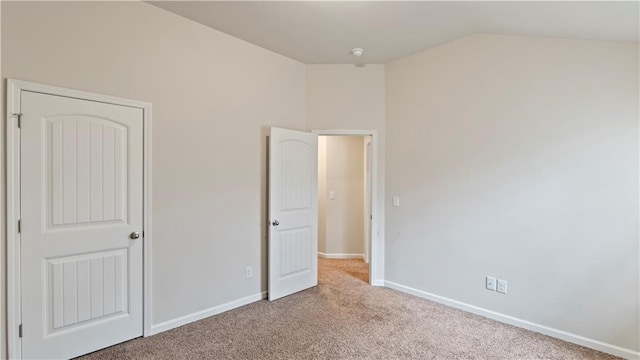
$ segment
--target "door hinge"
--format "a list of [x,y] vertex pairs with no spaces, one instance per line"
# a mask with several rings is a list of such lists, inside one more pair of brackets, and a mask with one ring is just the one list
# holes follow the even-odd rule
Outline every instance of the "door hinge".
[[21,128],[21,123],[22,115],[24,114],[20,113],[16,113],[12,114],[12,115],[17,117],[18,123],[17,121],[18,127],[19,128]]
[[17,229],[18,233],[21,233],[21,220],[18,220]]
[[374,219],[373,218],[372,214],[370,214],[370,220]]
[[23,328],[22,324],[19,324],[18,329],[18,334],[19,338],[22,338],[23,336]]

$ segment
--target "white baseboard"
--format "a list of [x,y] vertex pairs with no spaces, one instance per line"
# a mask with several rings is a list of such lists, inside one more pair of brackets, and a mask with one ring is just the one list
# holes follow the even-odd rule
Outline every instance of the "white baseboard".
[[218,314],[246,305],[258,301],[265,299],[267,295],[267,291],[252,295],[239,299],[223,304],[191,314],[157,324],[151,326],[151,330],[149,334],[145,334],[145,336],[153,335],[178,327]]
[[334,253],[330,253],[318,252],[318,256],[322,258],[333,259],[364,259],[364,254],[352,254]]
[[534,323],[490,310],[482,308],[455,300],[413,288],[389,281],[384,281],[386,287],[449,306],[468,312],[483,316],[500,322],[526,329],[556,338],[600,351],[627,359],[640,359],[640,352],[606,343],[542,325]]

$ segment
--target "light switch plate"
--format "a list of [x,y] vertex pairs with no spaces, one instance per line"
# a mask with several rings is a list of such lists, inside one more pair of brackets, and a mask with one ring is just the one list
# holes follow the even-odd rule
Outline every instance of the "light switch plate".
[[496,291],[503,294],[507,294],[507,289],[508,285],[506,280],[497,279],[497,289]]
[[335,200],[335,191],[330,191],[329,194],[329,199],[331,200]]
[[393,207],[399,207],[400,205],[400,200],[399,196],[394,196],[392,199],[392,203]]

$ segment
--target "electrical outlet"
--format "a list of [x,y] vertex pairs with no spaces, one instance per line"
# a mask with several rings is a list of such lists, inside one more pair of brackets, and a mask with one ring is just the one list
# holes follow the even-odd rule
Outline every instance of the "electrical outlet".
[[507,290],[508,286],[507,285],[507,281],[505,280],[498,279],[497,282],[497,292],[504,294],[507,294]]
[[487,276],[486,279],[486,288],[487,290],[496,291],[496,278]]
[[251,266],[247,266],[245,270],[245,278],[247,279],[252,277],[253,275],[252,271],[252,267]]

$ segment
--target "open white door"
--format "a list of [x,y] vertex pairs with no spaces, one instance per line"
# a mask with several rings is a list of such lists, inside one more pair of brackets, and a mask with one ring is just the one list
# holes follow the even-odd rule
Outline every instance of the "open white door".
[[21,232],[20,249],[22,304],[22,357],[46,359],[71,358],[143,335],[142,301],[143,149],[143,109],[26,91],[22,91],[21,100],[22,122],[20,132],[21,152]]
[[309,133],[272,127],[270,132],[269,177],[269,277],[268,292],[269,300],[274,300],[317,285],[317,221],[318,217],[317,200],[317,135]]

